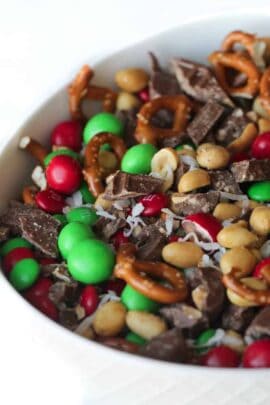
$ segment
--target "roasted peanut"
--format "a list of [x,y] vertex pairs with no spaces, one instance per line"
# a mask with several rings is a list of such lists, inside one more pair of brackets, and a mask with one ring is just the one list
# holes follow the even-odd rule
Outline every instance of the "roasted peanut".
[[115,78],[115,80],[118,86],[125,91],[133,93],[135,93],[141,90],[145,87],[146,87],[148,83],[149,77],[145,70],[138,68],[129,68],[121,70],[120,70],[116,73]]
[[165,322],[161,317],[154,315],[150,313],[139,311],[128,311],[126,318],[126,323],[131,331],[148,340],[149,340],[159,335],[167,330],[167,326]]
[[262,204],[259,203],[253,200],[239,200],[241,201],[237,201],[235,204],[241,208],[244,209],[246,208],[253,209],[262,205]]
[[97,209],[99,207],[104,208],[102,209],[107,210],[112,207],[113,203],[113,201],[110,201],[103,198],[103,194],[100,194],[97,198],[94,204],[95,208]]
[[240,136],[235,140],[228,145],[228,150],[233,154],[239,153],[244,151],[248,149],[251,145],[254,140],[257,136],[258,135],[258,131],[256,125],[253,123],[249,123],[245,128]]
[[162,252],[162,256],[165,262],[170,264],[179,268],[186,268],[198,265],[200,260],[203,255],[202,249],[193,242],[173,242],[168,244],[163,248]]
[[218,233],[217,238],[218,243],[222,246],[226,248],[242,247],[249,246],[253,244],[258,241],[258,237],[243,226],[239,226],[239,224],[233,224],[224,228]]
[[151,168],[152,172],[156,173],[162,177],[164,181],[162,187],[162,191],[167,191],[172,185],[174,180],[174,176],[173,172],[177,169],[178,161],[178,157],[176,151],[170,147],[164,148],[159,150],[153,157],[151,163]]
[[100,336],[117,336],[121,332],[125,325],[126,309],[124,305],[120,302],[110,301],[98,308],[95,314],[93,322],[93,327],[95,332]]
[[118,160],[115,154],[112,152],[104,150],[100,150],[99,154],[98,159],[99,164],[104,173],[105,174],[109,174],[115,171],[118,165]]
[[270,120],[264,118],[260,118],[258,121],[259,134],[263,134],[262,133],[270,131]]
[[124,91],[119,93],[117,98],[116,105],[116,109],[119,111],[127,111],[140,106],[140,100],[134,95]]
[[258,207],[254,209],[251,215],[249,220],[251,228],[259,235],[268,235],[270,232],[270,207],[268,206],[261,206],[263,207]]
[[[248,307],[257,306],[260,305],[256,303],[248,300],[242,297],[231,290],[227,288],[227,296],[230,302],[235,305],[242,307]],[[249,277],[245,278],[242,278],[241,281],[242,283],[255,290],[265,290],[268,288],[266,283],[264,281],[254,277]]]
[[248,249],[244,247],[236,247],[231,249],[222,255],[220,262],[220,267],[223,273],[226,274],[230,272],[234,268],[238,268],[242,272],[248,276],[253,270],[255,266],[257,261],[255,256]]
[[241,211],[242,211],[240,207],[236,205],[235,204],[222,202],[222,203],[217,204],[213,212],[213,214],[218,220],[222,221],[233,218],[237,218],[241,216]]
[[206,289],[206,287],[202,285],[197,286],[192,292],[192,298],[197,308],[201,311],[204,309],[207,297],[209,293]]
[[238,333],[233,330],[229,330],[225,331],[225,334],[222,339],[222,344],[226,345],[227,346],[241,354],[244,351],[245,347],[245,343],[242,336]]
[[179,193],[184,192],[182,193],[186,193],[197,189],[203,187],[208,186],[210,183],[210,177],[207,171],[200,169],[195,169],[185,173],[180,179],[179,183],[178,184],[178,189]]
[[219,169],[224,168],[229,164],[230,158],[230,154],[227,149],[219,145],[217,145],[209,143],[205,143],[200,145],[197,150],[197,160],[200,166],[209,170]]

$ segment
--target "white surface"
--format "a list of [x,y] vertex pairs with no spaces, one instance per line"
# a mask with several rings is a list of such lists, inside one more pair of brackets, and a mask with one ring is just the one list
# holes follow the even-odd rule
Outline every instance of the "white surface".
[[[90,0],[73,2],[67,1],[10,1],[2,6],[0,14],[0,78],[1,82],[0,115],[1,143],[5,142],[29,113],[49,94],[69,81],[75,70],[86,60],[96,59],[98,56],[180,23],[194,15],[200,16],[208,12],[210,2],[214,11],[227,8],[233,10],[242,4],[254,6],[254,1],[242,1],[235,5],[235,1],[218,2],[194,1],[184,5],[182,1],[165,1],[166,7],[160,5],[153,19],[150,12],[157,7],[158,1],[136,1],[133,6],[129,1],[99,1],[94,5]],[[27,316],[23,309],[23,303],[15,298],[11,303],[2,299],[11,292],[0,291],[0,305],[2,317],[1,329],[0,364],[0,403],[4,405],[21,403],[30,405],[35,404],[107,404],[121,404],[125,393],[134,394],[132,404],[146,404],[150,401],[143,395],[141,383],[136,385],[129,374],[125,380],[119,380],[110,367],[113,363],[112,358],[96,364],[96,375],[91,359],[82,352],[73,358],[74,366],[72,370],[58,347],[59,341],[53,342],[48,328],[48,334],[42,329],[42,345],[38,345],[41,334],[42,322],[35,322],[35,316]],[[220,375],[212,386],[205,377],[201,376],[201,385],[206,387],[204,398],[209,397],[209,404],[229,403],[232,389],[236,394],[235,405],[247,403],[248,399],[253,403],[266,404],[263,392],[263,380],[259,378],[257,387],[248,392],[248,382],[243,382],[239,390]],[[167,383],[161,377],[152,388],[154,397],[159,392],[159,404],[175,403],[173,393],[174,387],[167,377]],[[111,379],[122,400],[116,401],[112,391],[111,402],[107,391],[103,400],[100,388],[106,379]],[[83,390],[88,380],[91,386],[91,377],[97,381],[95,396],[101,399],[92,402]],[[87,359],[91,373],[81,376],[80,366]],[[195,399],[198,387],[192,384],[191,378],[188,374],[185,378],[186,385],[190,385]],[[228,393],[228,397],[220,399],[219,386],[225,386]],[[70,351],[70,340],[63,337],[62,348]],[[147,371],[142,368],[141,375],[147,381]],[[266,1],[257,1],[256,5],[264,5]],[[206,33],[206,38],[213,37],[212,33]],[[137,395],[141,398],[145,397],[143,401],[136,400]],[[3,181],[4,172],[2,169],[1,176]],[[134,367],[134,376],[138,367]],[[85,364],[83,370],[87,369]]]

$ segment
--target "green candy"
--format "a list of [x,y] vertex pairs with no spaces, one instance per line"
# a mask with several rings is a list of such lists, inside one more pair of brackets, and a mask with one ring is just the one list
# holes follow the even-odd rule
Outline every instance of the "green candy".
[[26,258],[16,263],[11,271],[9,276],[11,284],[15,287],[16,290],[21,291],[30,287],[34,284],[37,279],[39,275],[40,269],[38,262],[35,260],[30,258]]
[[186,143],[178,145],[175,149],[177,151],[184,150],[182,149],[196,150],[196,148],[194,144],[192,143],[194,142],[186,142]]
[[156,147],[151,144],[140,144],[132,147],[127,150],[122,159],[121,164],[121,170],[128,173],[137,174],[147,174],[151,172],[151,161],[156,152],[158,151]]
[[79,190],[80,191],[82,195],[83,203],[88,204],[93,204],[95,202],[95,198],[89,190],[87,183],[84,181],[83,181]]
[[142,345],[146,343],[146,340],[140,336],[132,332],[130,332],[126,335],[125,339],[130,342],[137,344]]
[[159,309],[160,305],[156,302],[145,296],[139,292],[129,285],[126,285],[122,292],[121,296],[121,300],[128,310],[135,310],[140,311],[155,312]]
[[85,127],[83,133],[83,138],[85,145],[97,134],[104,132],[108,132],[118,136],[122,136],[123,130],[123,123],[113,114],[105,112],[97,114],[90,118]]
[[67,220],[65,215],[61,214],[57,214],[53,215],[54,218],[58,220],[61,224],[63,226],[67,224]]
[[[207,342],[215,335],[216,331],[215,329],[207,329],[198,336],[195,342],[195,346],[198,346],[197,351],[199,353],[203,353],[209,349],[207,346]],[[206,347],[201,347],[204,346]]]
[[112,274],[115,262],[115,255],[109,246],[100,240],[94,239],[86,239],[88,240],[83,240],[75,244],[70,253],[67,260],[68,269],[74,279],[85,284],[96,284],[108,280]]
[[67,155],[77,160],[79,160],[79,156],[77,153],[70,149],[62,148],[64,149],[59,149],[50,153],[44,158],[44,162],[45,166],[48,166],[52,159],[56,156],[63,155]]
[[74,222],[79,222],[83,223],[87,225],[94,225],[98,219],[98,217],[94,209],[92,209],[88,207],[78,207],[71,209],[66,215],[67,220],[69,223]]
[[270,200],[270,181],[260,181],[262,182],[258,182],[254,183],[249,187],[247,192],[249,197],[253,200],[261,202],[269,202]]
[[79,242],[86,239],[94,237],[94,233],[90,227],[82,223],[76,222],[71,222],[64,226],[60,233],[58,237],[58,244],[59,250],[63,258],[67,258],[73,247]]
[[20,237],[16,237],[9,240],[3,244],[0,250],[0,254],[3,256],[7,255],[9,252],[16,248],[20,247],[24,247],[31,248],[31,244],[27,241],[24,239]]

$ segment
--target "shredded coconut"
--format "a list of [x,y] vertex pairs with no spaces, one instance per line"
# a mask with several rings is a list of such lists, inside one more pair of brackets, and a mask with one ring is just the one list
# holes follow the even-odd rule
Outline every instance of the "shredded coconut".
[[162,212],[168,215],[169,216],[174,217],[172,218],[177,219],[181,220],[185,218],[186,217],[176,215],[174,212],[167,208],[162,208],[161,211]]
[[96,213],[97,215],[108,219],[115,220],[116,218],[116,216],[111,214],[104,210],[101,206],[97,206]]
[[210,257],[209,255],[205,254],[204,254],[201,259],[200,262],[200,266],[203,267],[210,267],[214,268],[218,270],[220,270],[219,268]]
[[139,225],[146,226],[146,225],[142,219],[140,217],[128,216],[126,219],[126,221],[130,228],[124,230],[124,236],[129,237],[133,232],[135,228]]
[[181,155],[180,158],[181,161],[185,164],[189,166],[189,170],[193,170],[199,167],[198,162],[192,157],[188,155]]
[[41,190],[45,190],[47,187],[47,182],[44,170],[43,169],[41,166],[36,166],[33,171],[31,177],[33,181]]
[[219,345],[222,341],[225,335],[225,331],[222,329],[218,328],[215,333],[215,335],[210,338],[207,343],[207,346]]
[[261,246],[260,251],[260,252],[263,258],[267,258],[270,257],[270,240],[268,240]]
[[140,215],[144,210],[145,207],[144,206],[142,203],[138,203],[134,205],[132,209],[131,215],[132,217],[136,217]]
[[163,178],[161,174],[156,172],[151,172],[149,175],[155,178],[162,179]]
[[71,208],[80,207],[83,205],[83,201],[81,192],[79,191],[77,191],[70,196],[66,198],[66,202]]
[[173,224],[174,220],[172,216],[168,216],[165,221],[166,235],[167,236],[171,235],[171,234],[173,230]]
[[230,219],[227,219],[222,222],[222,226],[225,227],[226,227],[232,224],[232,221],[235,219],[232,218],[228,218]]
[[236,201],[246,200],[249,201],[247,196],[245,195],[230,193],[225,192],[221,191],[220,192],[221,199],[222,198],[231,200]]
[[185,237],[181,240],[186,241],[192,238],[193,238],[196,244],[202,248],[203,250],[210,251],[218,250],[221,248],[219,244],[215,242],[208,242],[200,241],[198,238],[198,237],[195,232],[190,232],[185,235]]
[[127,200],[118,200],[113,203],[113,207],[117,209],[118,210],[122,210],[130,205],[130,202]]
[[26,136],[22,138],[21,139],[19,143],[19,147],[20,149],[24,149],[28,146],[31,141],[31,138],[28,136]]

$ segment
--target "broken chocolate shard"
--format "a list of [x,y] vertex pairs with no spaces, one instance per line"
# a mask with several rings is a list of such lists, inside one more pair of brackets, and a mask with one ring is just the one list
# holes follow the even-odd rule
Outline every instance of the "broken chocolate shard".
[[122,121],[124,127],[123,131],[125,144],[126,144],[127,148],[129,148],[137,144],[138,143],[134,136],[135,131],[137,124],[137,114],[138,110],[137,108],[133,108],[129,110],[122,110],[117,113],[118,118]]
[[220,195],[219,191],[209,191],[205,193],[200,193],[184,195],[179,193],[173,193],[171,196],[171,210],[177,214],[181,214],[186,215],[198,213],[200,212],[207,213],[211,212],[215,207],[219,201]]
[[222,327],[225,329],[231,329],[237,332],[243,332],[248,326],[254,317],[255,315],[255,308],[251,307],[241,307],[233,304],[229,304],[229,305],[224,312],[222,318]]
[[234,194],[242,194],[242,192],[238,184],[235,180],[232,174],[232,173],[227,170],[214,170],[208,172],[210,176],[212,190],[221,191]]
[[225,110],[225,108],[216,102],[212,100],[210,100],[201,108],[187,128],[186,131],[189,136],[196,145],[199,145],[205,138],[214,128],[223,115]]
[[94,227],[95,232],[101,237],[108,242],[115,233],[126,226],[125,215],[123,211],[119,211],[115,209],[112,209],[108,212],[115,217],[114,219],[102,217],[102,215],[95,224]]
[[254,159],[249,160],[245,160],[238,162],[233,163],[231,166],[231,170],[236,182],[238,183],[249,182],[259,181],[270,180],[270,159],[264,159],[260,160]]
[[167,241],[166,233],[165,228],[165,223],[162,221],[157,221],[157,222],[148,226],[144,227],[140,233],[136,237],[136,247],[137,245],[136,257],[141,260],[156,261],[161,260],[161,252]]
[[211,70],[209,68],[202,64],[192,62],[192,61],[181,58],[175,58],[171,60],[171,64],[172,70],[176,76],[179,83],[181,89],[188,95],[199,101],[204,103],[210,100],[214,100],[221,103],[226,105],[233,106],[233,103],[221,87],[218,82]]
[[131,174],[119,171],[114,174],[109,181],[104,193],[104,198],[108,200],[122,200],[127,199],[134,198],[156,192],[160,191],[163,181],[164,180],[148,175],[141,175]]
[[214,134],[216,142],[224,146],[228,145],[235,140],[240,136],[247,125],[250,121],[241,109],[237,108],[232,111],[229,115],[227,115],[225,119],[221,121],[216,129],[215,128]]
[[245,338],[250,338],[255,340],[257,339],[270,338],[270,306],[265,306],[267,307],[262,308],[252,321],[247,330],[246,330]]

